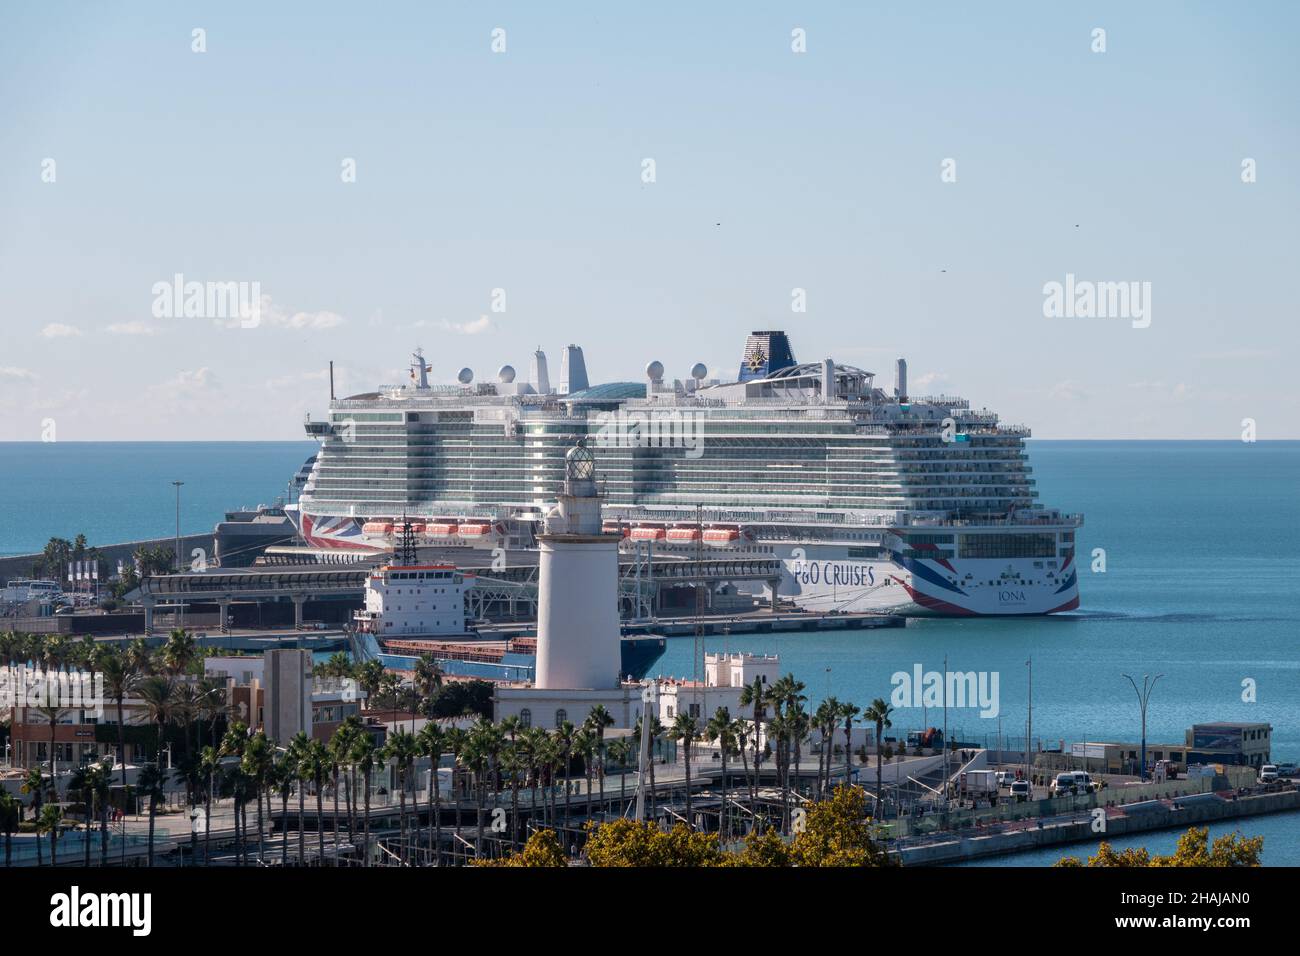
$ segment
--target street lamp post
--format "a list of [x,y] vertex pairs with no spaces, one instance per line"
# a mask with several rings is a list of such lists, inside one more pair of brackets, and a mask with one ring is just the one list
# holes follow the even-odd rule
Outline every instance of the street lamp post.
[[180,500],[180,489],[184,482],[177,480],[172,482],[176,490],[175,526],[175,561],[176,565],[175,569],[178,574],[181,569],[179,510]]
[[1141,719],[1140,780],[1146,780],[1146,725],[1147,711],[1150,695],[1157,681],[1165,675],[1159,674],[1152,678],[1144,674],[1142,689],[1139,690],[1133,677],[1125,674],[1121,675],[1130,681],[1137,695],[1139,703]]

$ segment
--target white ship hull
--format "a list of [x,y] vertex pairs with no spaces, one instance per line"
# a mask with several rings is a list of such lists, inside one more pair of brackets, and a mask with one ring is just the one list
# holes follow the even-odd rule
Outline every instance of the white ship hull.
[[[881,559],[866,560],[850,557],[850,545],[786,542],[772,544],[772,552],[785,566],[778,596],[810,611],[876,612],[912,616],[973,616],[1042,615],[1073,610],[1079,606],[1078,580],[1071,554],[1057,561],[1026,559],[921,559],[904,557],[899,550],[884,549]],[[308,547],[376,554],[391,552],[392,542],[387,536],[364,533],[365,518],[301,515],[294,509],[287,509]],[[469,539],[423,538],[419,544],[489,548],[501,543],[496,536]],[[727,553],[731,548],[709,547],[709,554]]]
[[848,558],[848,547],[828,545],[793,545],[777,551],[786,569],[778,595],[812,611],[874,611],[912,616],[964,616],[1043,615],[1077,609],[1079,602],[1078,582],[1072,559],[1065,559],[1060,570],[1046,567],[1046,562],[1027,559],[957,559],[938,561],[903,558],[896,552],[890,559],[867,561]]

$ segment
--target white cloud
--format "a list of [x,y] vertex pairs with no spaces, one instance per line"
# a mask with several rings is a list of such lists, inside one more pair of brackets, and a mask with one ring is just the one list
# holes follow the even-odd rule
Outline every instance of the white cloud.
[[492,322],[487,315],[483,314],[476,319],[463,323],[453,323],[444,320],[440,325],[444,330],[464,335],[476,335],[493,330]]
[[128,322],[111,324],[104,329],[107,333],[118,335],[129,335],[136,336],[157,334],[157,329],[141,321],[132,321]]
[[1063,401],[1081,401],[1086,400],[1088,394],[1072,380],[1065,380],[1054,385],[1048,392],[1048,397],[1054,400]]
[[49,323],[42,328],[41,335],[46,338],[55,338],[76,337],[82,335],[81,329],[62,323]]
[[9,367],[0,367],[0,378],[29,381],[37,378],[36,374],[27,369],[19,367],[7,366]]
[[928,389],[937,383],[949,381],[949,377],[946,373],[932,372],[909,378],[909,391],[918,394],[922,394],[920,389]]
[[245,320],[241,317],[213,320],[216,325],[228,328],[241,328],[272,327],[296,329],[323,329],[334,328],[346,323],[346,317],[325,309],[313,312],[303,311],[292,312],[276,304],[268,294],[261,294],[256,326],[244,326]]
[[149,391],[174,398],[193,397],[216,388],[216,378],[207,366],[192,370],[182,370],[169,379],[151,386]]

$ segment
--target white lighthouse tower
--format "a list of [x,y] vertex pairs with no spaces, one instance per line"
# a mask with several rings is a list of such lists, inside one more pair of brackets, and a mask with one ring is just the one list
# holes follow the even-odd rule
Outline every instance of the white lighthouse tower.
[[595,482],[594,456],[581,444],[566,453],[564,489],[545,519],[543,534],[539,535],[540,561],[538,628],[535,687],[539,689],[612,689],[620,687],[620,620],[617,604],[619,535],[602,533],[601,505]]

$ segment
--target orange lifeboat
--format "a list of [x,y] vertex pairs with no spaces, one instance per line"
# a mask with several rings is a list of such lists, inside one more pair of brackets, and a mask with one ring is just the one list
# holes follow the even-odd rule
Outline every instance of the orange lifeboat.
[[461,523],[458,527],[458,534],[462,537],[480,537],[488,534],[490,527],[487,523]]
[[699,529],[693,525],[689,527],[677,527],[668,529],[666,537],[669,541],[680,542],[688,542],[697,540],[700,535]]
[[362,531],[366,534],[390,534],[393,530],[393,523],[390,521],[368,521],[363,526]]
[[426,524],[424,533],[429,537],[444,538],[452,536],[456,530],[456,524],[449,522],[434,522]]
[[661,540],[665,538],[666,532],[664,528],[656,526],[640,526],[631,529],[630,536],[633,540]]
[[736,528],[724,528],[714,527],[706,529],[703,533],[703,541],[710,544],[721,545],[729,544],[738,540],[740,536],[740,531]]

